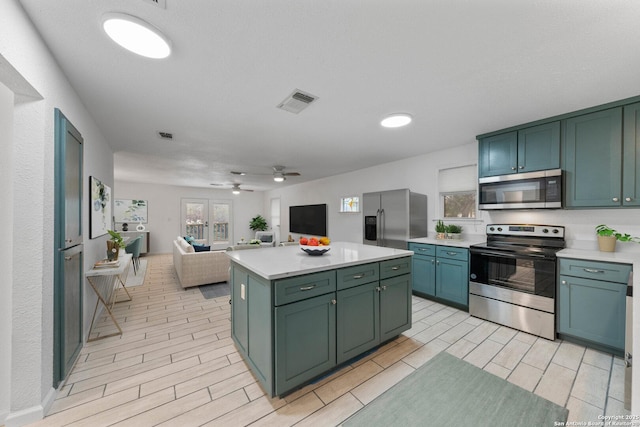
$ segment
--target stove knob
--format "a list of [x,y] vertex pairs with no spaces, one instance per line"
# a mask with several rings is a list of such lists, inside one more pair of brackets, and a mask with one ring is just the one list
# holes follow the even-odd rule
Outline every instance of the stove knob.
[[500,227],[497,228],[498,232],[502,232],[504,230]]
[[559,232],[559,230],[557,229],[553,229],[553,231],[551,231],[555,234],[558,234]]
[[546,228],[545,228],[541,230],[543,231],[542,232],[546,234],[547,233],[550,231]]
[[495,228],[494,227],[490,227],[489,230],[493,232],[494,230],[495,232]]

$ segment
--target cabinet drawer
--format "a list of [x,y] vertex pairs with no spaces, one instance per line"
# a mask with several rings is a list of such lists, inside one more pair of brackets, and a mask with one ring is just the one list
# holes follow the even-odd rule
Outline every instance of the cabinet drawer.
[[429,244],[413,243],[409,243],[408,250],[414,251],[414,255],[421,256],[435,256],[436,252],[435,245]]
[[626,285],[632,268],[631,265],[603,262],[560,258],[560,274],[565,275],[605,281],[621,283]]
[[380,262],[380,279],[384,279],[401,275],[411,273],[411,257],[404,257]]
[[322,272],[299,276],[284,279],[276,280],[274,285],[275,289],[275,305],[278,306],[320,295],[336,291],[336,276],[335,271]]
[[337,270],[337,290],[345,289],[371,282],[378,281],[379,279],[379,263],[370,263],[367,264],[344,268]]
[[441,258],[456,259],[462,261],[468,261],[469,256],[468,255],[468,249],[464,248],[455,247],[447,246],[437,246],[436,251],[436,257]]

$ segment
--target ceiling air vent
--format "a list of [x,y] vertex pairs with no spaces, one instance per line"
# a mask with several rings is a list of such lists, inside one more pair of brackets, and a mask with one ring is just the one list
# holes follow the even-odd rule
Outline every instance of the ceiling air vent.
[[297,114],[306,108],[310,104],[319,98],[315,96],[296,89],[283,101],[276,107],[292,113]]
[[159,131],[158,134],[162,140],[163,139],[171,140],[173,139],[173,135],[172,133]]

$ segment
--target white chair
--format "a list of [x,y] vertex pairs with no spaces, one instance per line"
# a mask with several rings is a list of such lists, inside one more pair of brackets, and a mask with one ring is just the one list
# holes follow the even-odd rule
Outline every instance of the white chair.
[[255,235],[255,239],[257,239],[261,241],[261,246],[275,246],[275,233],[272,231],[257,231]]

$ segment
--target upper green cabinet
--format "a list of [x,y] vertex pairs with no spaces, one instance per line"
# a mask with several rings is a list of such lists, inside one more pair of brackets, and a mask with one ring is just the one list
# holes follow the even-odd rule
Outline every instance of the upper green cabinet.
[[566,119],[564,144],[565,194],[565,207],[597,207],[640,206],[640,121],[640,102],[622,107],[618,107]]
[[479,176],[484,177],[528,172],[551,169],[556,169],[560,167],[560,122],[556,121],[483,138],[479,142]]

